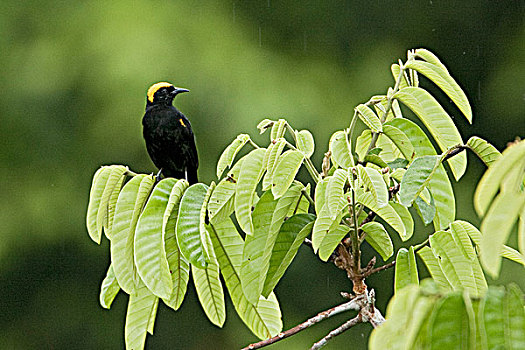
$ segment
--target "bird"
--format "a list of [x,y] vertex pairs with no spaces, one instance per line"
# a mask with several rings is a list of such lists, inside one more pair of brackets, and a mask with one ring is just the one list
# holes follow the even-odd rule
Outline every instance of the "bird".
[[198,182],[197,170],[199,165],[195,137],[188,118],[173,105],[174,98],[179,94],[190,91],[187,89],[176,87],[172,84],[167,82],[154,83],[148,90],[147,95],[145,113],[142,120],[143,128],[143,135],[149,156],[159,171],[157,179],[161,174],[165,177],[171,177],[179,179],[186,179],[190,185]]

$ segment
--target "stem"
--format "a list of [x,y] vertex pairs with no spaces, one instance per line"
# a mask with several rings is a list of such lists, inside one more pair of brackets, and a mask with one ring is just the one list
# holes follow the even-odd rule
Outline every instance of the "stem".
[[[349,133],[348,140],[350,146],[350,150],[353,151],[354,149],[352,145],[353,134],[358,117],[357,115],[357,111],[354,111],[354,115],[353,115],[349,129]],[[351,166],[354,167],[355,165],[354,160],[352,155],[350,155],[351,162]]]
[[[387,105],[384,112],[381,117],[380,119],[382,124],[384,123],[388,115],[388,113],[392,107],[393,100],[393,96],[399,89],[400,84],[404,74],[405,68],[400,61],[400,71],[396,80],[394,87],[392,91],[389,95],[387,99]],[[372,133],[372,139],[369,147],[366,153],[367,155],[370,150],[374,148],[378,138],[379,134],[377,133]]]
[[302,323],[284,332],[279,333],[278,335],[268,339],[255,343],[251,344],[241,350],[249,350],[258,349],[263,347],[274,343],[291,336],[320,322],[328,318],[338,314],[346,311],[351,310],[359,309],[355,299],[327,310],[322,312]]
[[315,205],[315,203],[313,199],[311,197],[306,188],[307,187],[303,187],[302,191],[301,189],[302,195],[304,195],[310,203],[311,205]]
[[248,140],[248,141],[252,147],[253,146],[255,149],[259,149],[260,148],[253,140],[252,141],[250,137]]
[[357,316],[344,323],[344,324],[333,330],[327,335],[319,341],[312,346],[310,350],[316,350],[321,348],[325,346],[329,340],[333,339],[332,338],[341,334],[350,328],[358,324],[359,323],[363,322],[361,314],[358,314]]

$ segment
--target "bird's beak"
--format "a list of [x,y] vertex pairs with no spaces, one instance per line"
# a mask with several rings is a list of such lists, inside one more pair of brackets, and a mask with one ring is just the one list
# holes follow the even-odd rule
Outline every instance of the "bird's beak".
[[171,93],[174,97],[175,96],[180,93],[189,92],[189,90],[188,89],[180,88],[176,87],[174,91]]

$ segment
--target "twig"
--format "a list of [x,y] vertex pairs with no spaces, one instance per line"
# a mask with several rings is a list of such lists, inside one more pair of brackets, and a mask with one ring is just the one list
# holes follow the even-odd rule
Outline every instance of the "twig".
[[358,314],[357,316],[351,319],[332,331],[327,335],[319,341],[312,346],[310,350],[314,350],[319,349],[325,346],[329,340],[330,340],[334,337],[341,334],[350,328],[356,325],[357,324],[362,322],[362,318],[361,314]]
[[291,336],[324,320],[337,314],[350,310],[358,310],[360,307],[358,303],[357,304],[359,298],[354,298],[352,300],[322,312],[302,323],[284,332],[279,333],[277,336],[255,343],[251,344],[241,350],[249,350],[258,349],[276,342]]
[[443,162],[451,158],[460,153],[464,150],[468,148],[468,146],[461,145],[457,145],[446,153],[446,155],[442,158],[442,162]]
[[385,270],[394,266],[396,261],[394,259],[394,261],[376,268],[370,270],[364,273],[364,276],[365,278],[375,273]]

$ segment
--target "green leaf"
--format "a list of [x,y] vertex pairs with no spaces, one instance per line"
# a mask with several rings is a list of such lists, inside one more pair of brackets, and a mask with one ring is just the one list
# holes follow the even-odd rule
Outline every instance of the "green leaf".
[[350,229],[348,226],[343,225],[339,224],[340,225],[330,227],[330,228],[326,235],[323,239],[319,247],[319,257],[321,260],[327,262],[333,252],[337,247],[343,238],[346,236]]
[[238,233],[232,221],[228,219],[214,225],[208,226],[210,235],[224,281],[229,292],[234,307],[241,319],[258,338],[264,339],[277,334],[282,330],[282,324],[280,308],[275,296],[272,292],[267,300],[261,296],[256,306],[252,305],[245,297],[242,290],[239,274],[241,263],[244,242]]
[[232,214],[234,210],[234,196],[241,166],[244,160],[244,156],[236,162],[232,169],[228,172],[227,176],[220,181],[212,193],[208,205],[208,212],[210,220],[213,223],[224,220]]
[[326,191],[330,178],[331,177],[326,177],[318,183],[317,184],[315,190],[315,211],[317,215],[319,215],[321,210],[324,205],[326,201]]
[[389,202],[389,204],[394,210],[401,219],[405,228],[405,234],[403,240],[405,241],[411,238],[413,234],[414,230],[414,222],[412,216],[409,211],[406,207],[398,203],[393,202]]
[[103,228],[108,238],[112,237],[108,231],[109,223],[109,203],[111,198],[114,197],[114,189],[122,183],[125,173],[128,169],[127,167],[114,165],[109,167],[111,170],[102,194],[99,207],[97,214],[97,230],[100,234]]
[[482,296],[486,290],[487,285],[478,261],[476,257],[468,258],[465,253],[467,247],[467,243],[463,244],[461,240],[455,240],[453,233],[449,231],[439,231],[430,236],[430,242],[431,248],[438,261],[439,265],[445,276],[454,290],[464,290],[474,296]]
[[356,200],[360,203],[374,212],[380,217],[396,231],[404,241],[408,239],[407,232],[405,226],[402,219],[390,204],[384,207],[380,208],[375,200],[373,196],[370,192],[356,191]]
[[329,143],[329,149],[333,163],[342,168],[346,169],[352,166],[352,159],[351,146],[348,137],[347,133],[344,131],[336,131],[331,137]]
[[225,322],[226,316],[225,303],[223,290],[219,275],[219,266],[217,261],[212,257],[210,261],[205,269],[200,269],[193,265],[192,266],[192,274],[195,287],[200,303],[208,318],[212,323],[221,328]]
[[305,156],[305,157],[309,157],[313,155],[315,149],[315,145],[313,135],[307,130],[302,130],[298,132],[296,131],[297,146],[298,150],[302,152]]
[[[391,67],[391,71],[394,79],[396,82],[398,78],[400,73],[400,68],[399,64],[392,64]],[[403,71],[403,76],[401,79],[399,88],[401,89],[409,86],[408,78],[405,71],[404,73]]]
[[341,169],[337,169],[332,176],[328,178],[328,184],[326,187],[326,191],[325,195],[328,208],[331,215],[333,219],[337,216],[343,207],[346,201],[344,198],[344,187],[347,182],[348,178],[348,171]]
[[517,144],[504,150],[501,157],[494,162],[485,172],[477,186],[474,196],[474,206],[479,216],[484,216],[498,190],[506,176],[511,170],[522,167],[525,162],[525,139]]
[[304,159],[304,156],[302,152],[294,150],[288,150],[280,156],[275,168],[272,178],[272,191],[274,198],[278,198],[282,196],[288,189],[292,183],[301,166]]
[[429,330],[429,343],[432,349],[468,349],[472,348],[474,341],[474,334],[472,334],[471,325],[474,321],[471,317],[471,313],[467,312],[465,301],[463,296],[459,293],[455,293],[446,296],[437,302],[430,317]]
[[116,277],[120,286],[126,293],[130,294],[134,291],[136,286],[140,279],[136,267],[134,259],[134,239],[137,223],[154,183],[153,177],[145,174],[139,174],[126,183],[120,193],[117,201],[110,248],[112,265]]
[[383,134],[390,139],[393,143],[399,150],[407,160],[411,161],[415,157],[415,153],[414,148],[412,144],[405,133],[399,129],[391,125],[383,125]]
[[368,167],[363,167],[359,165],[358,170],[359,177],[370,191],[374,198],[379,208],[385,207],[388,203],[389,197],[388,190],[386,184],[378,170]]
[[134,257],[138,272],[142,280],[153,294],[161,298],[168,298],[171,294],[173,286],[165,249],[165,239],[162,228],[164,213],[166,209],[172,188],[177,180],[173,178],[167,178],[162,180],[156,185],[141,214],[137,223],[134,241]]
[[370,163],[375,165],[380,168],[386,168],[389,166],[388,165],[380,156],[373,154],[370,153],[364,158],[363,163]]
[[487,167],[491,166],[495,161],[501,157],[501,153],[492,145],[486,141],[481,138],[476,136],[472,136],[467,142],[467,146],[484,162]]
[[427,62],[432,64],[438,67],[443,71],[448,74],[448,71],[444,64],[442,64],[438,57],[427,49],[421,49],[416,49],[414,54]]
[[408,250],[404,248],[399,249],[396,257],[395,272],[395,291],[396,293],[405,287],[411,284],[419,284],[418,274],[414,251],[413,247],[409,247],[411,248]]
[[386,230],[383,225],[377,222],[368,222],[360,227],[366,234],[365,239],[370,245],[375,250],[380,254],[384,261],[391,257],[393,253],[393,244]]
[[261,271],[264,265],[263,256],[269,233],[273,214],[277,204],[277,200],[274,200],[271,192],[267,191],[262,195],[253,212],[253,226],[254,228],[253,235],[246,235],[243,252],[242,265],[240,272],[240,278],[242,287],[244,294],[250,303],[256,304],[263,289],[264,278],[261,278]]
[[112,265],[110,265],[108,269],[107,274],[103,281],[102,281],[99,300],[100,304],[103,308],[109,309],[114,299],[120,290],[120,286],[119,286],[114,273]]
[[379,118],[372,109],[363,104],[359,104],[355,109],[357,112],[359,117],[367,126],[367,127],[371,129],[371,131],[377,133],[382,132],[382,126],[381,122]]
[[448,72],[439,65],[417,60],[409,60],[404,67],[415,70],[422,74],[438,86],[458,107],[470,123],[472,123],[472,111],[467,97],[461,88]]
[[[443,165],[439,165],[429,183],[428,187],[431,192],[435,202],[436,214],[434,218],[434,225],[437,230],[446,229],[450,223],[455,220],[455,200],[452,186],[444,169]],[[402,119],[396,118],[386,124],[392,125],[403,131],[407,136],[414,147],[416,153],[416,157],[420,157],[428,155],[436,155],[436,152],[430,141],[423,131],[414,123],[406,119]]]
[[[443,153],[453,146],[463,143],[461,136],[449,115],[434,98],[433,96],[423,89],[415,87],[407,87],[397,92],[394,96],[411,109],[425,125],[436,141]],[[466,163],[467,161],[466,154],[461,153],[447,160],[449,164],[456,180],[459,180],[466,170]]]
[[263,119],[257,126],[258,131],[259,129],[260,134],[263,134],[267,129],[272,127],[274,123],[275,122],[269,119]]
[[246,134],[240,134],[226,148],[221,155],[217,163],[217,169],[216,173],[218,178],[220,179],[222,174],[227,167],[228,169],[232,165],[236,155],[250,139],[250,136]]
[[283,137],[286,131],[286,126],[287,122],[283,119],[280,119],[272,125],[271,132],[271,139],[272,141]]
[[432,278],[440,288],[444,291],[451,291],[452,287],[445,276],[439,264],[438,259],[434,255],[431,249],[427,245],[417,252],[419,256],[423,261],[429,271]]
[[125,331],[125,337],[126,349],[144,349],[147,332],[152,333],[158,302],[158,298],[150,292],[148,288],[142,283],[141,283],[134,292],[130,294],[126,316]]
[[114,186],[109,199],[107,206],[107,223],[104,231],[107,238],[111,240],[111,236],[114,217],[116,205],[122,186],[126,177],[126,172],[120,176],[120,178]]
[[203,243],[204,252],[206,257],[210,257],[210,256],[214,255],[212,251],[213,249],[211,241],[205,225],[207,222],[207,207],[212,193],[216,187],[215,182],[212,182],[208,188],[201,207],[199,221],[199,226],[201,242]]
[[263,168],[267,170],[264,176],[263,181],[263,189],[264,191],[268,190],[271,186],[272,179],[276,166],[278,160],[281,155],[283,150],[286,145],[286,139],[281,138],[272,142],[267,149],[264,156],[263,161]]
[[358,156],[360,161],[362,162],[367,154],[367,151],[370,145],[372,138],[372,133],[369,129],[365,129],[357,139],[356,142],[355,151]]
[[344,213],[340,212],[334,219],[332,216],[328,207],[327,202],[325,204],[319,213],[315,222],[313,226],[312,235],[312,246],[315,254],[316,253],[330,229],[334,225],[338,225]]
[[189,263],[181,253],[176,240],[176,230],[177,214],[179,209],[180,201],[184,192],[188,186],[187,180],[179,180],[172,188],[166,209],[164,213],[162,229],[165,241],[165,245],[166,255],[171,275],[172,283],[173,287],[169,299],[163,298],[164,303],[175,310],[179,308],[184,298],[187,288],[189,277]]
[[507,288],[507,292],[504,298],[505,331],[506,348],[515,349],[521,349],[525,348],[525,306],[523,300],[523,294],[516,285],[512,284]]
[[201,209],[207,193],[208,186],[201,183],[195,183],[187,189],[182,197],[180,204],[176,227],[176,237],[179,248],[184,257],[192,264],[200,268],[205,268],[209,258],[206,254],[204,248],[205,242],[202,241],[200,231],[200,223]]
[[234,204],[236,217],[240,227],[247,234],[252,234],[253,230],[252,218],[251,213],[257,185],[261,178],[264,172],[263,163],[263,159],[266,149],[260,148],[251,152],[245,157],[240,169],[238,181],[237,181]]
[[[483,220],[481,226],[482,239],[480,243],[480,259],[484,268],[492,277],[496,278],[499,274],[501,260],[500,255],[504,245],[514,225],[518,218],[520,212],[525,204],[525,193],[513,192],[508,191],[500,193],[493,202],[489,210]],[[496,166],[495,165],[488,170]]]
[[296,214],[285,221],[281,227],[272,250],[268,271],[264,282],[263,295],[268,295],[275,287],[291,263],[305,239],[310,233],[312,229],[315,216],[311,214]]
[[369,340],[369,348],[372,350],[397,349],[420,349],[413,344],[418,336],[424,333],[423,329],[428,319],[434,304],[433,298],[426,297],[419,292],[419,288],[414,284],[395,293],[388,305],[386,313],[386,322],[373,330]]
[[430,202],[425,201],[421,195],[416,198],[414,202],[415,203],[415,207],[419,215],[423,221],[425,225],[427,225],[432,222],[435,217],[436,213],[436,208],[434,200],[430,191],[427,188],[423,190],[428,192],[428,196],[430,200]]
[[525,266],[525,256],[521,254],[516,250],[508,246],[504,245],[502,249],[501,256]]
[[431,179],[441,162],[441,157],[436,155],[432,156],[425,156],[416,158],[409,167],[403,177],[400,185],[399,196],[401,204],[407,207],[411,206],[413,201],[419,196],[429,183]]

